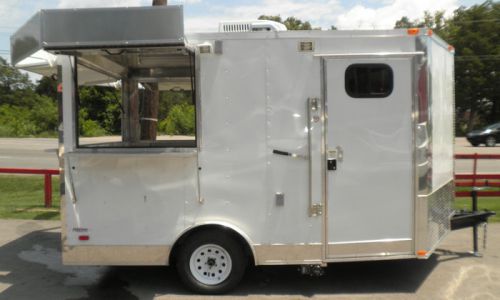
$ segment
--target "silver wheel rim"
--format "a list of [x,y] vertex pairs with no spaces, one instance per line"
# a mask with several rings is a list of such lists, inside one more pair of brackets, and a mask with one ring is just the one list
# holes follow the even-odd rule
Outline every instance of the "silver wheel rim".
[[494,138],[490,137],[488,138],[487,138],[486,142],[487,146],[493,147],[494,145],[495,147],[496,142]]
[[191,273],[196,280],[205,285],[216,285],[221,283],[229,277],[232,269],[232,262],[228,252],[223,247],[213,244],[206,244],[197,248],[191,255],[189,264]]

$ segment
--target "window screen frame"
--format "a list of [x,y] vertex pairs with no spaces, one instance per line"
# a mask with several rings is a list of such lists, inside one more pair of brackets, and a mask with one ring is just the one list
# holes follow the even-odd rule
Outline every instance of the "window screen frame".
[[119,142],[120,145],[85,144],[80,144],[80,140],[81,136],[79,130],[79,119],[80,103],[78,77],[78,57],[74,56],[73,76],[74,86],[74,118],[75,128],[74,132],[75,148],[79,150],[85,150],[98,151],[108,149],[116,149],[114,150],[126,149],[197,149],[199,142],[199,117],[198,115],[200,107],[198,101],[198,88],[197,86],[198,74],[196,70],[197,66],[197,56],[195,52],[191,52],[189,53],[191,76],[191,102],[195,109],[194,118],[194,139],[186,140],[158,140],[150,143],[142,144],[126,145]]
[[[393,93],[394,89],[394,73],[393,69],[389,64],[385,63],[379,63],[372,62],[368,63],[355,63],[351,64],[345,69],[344,76],[344,87],[345,91],[349,97],[357,99],[368,99],[373,98],[380,99],[389,97]],[[390,73],[390,77],[391,79],[388,91],[384,93],[379,94],[373,93],[375,94],[363,93],[354,93],[349,89],[348,84],[348,72],[353,69],[361,67],[360,66],[367,68],[374,67],[383,67],[388,69]]]

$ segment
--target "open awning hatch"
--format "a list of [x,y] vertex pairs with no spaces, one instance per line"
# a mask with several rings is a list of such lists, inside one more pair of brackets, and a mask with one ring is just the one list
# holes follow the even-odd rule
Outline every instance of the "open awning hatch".
[[[115,8],[61,9],[42,10],[36,14],[11,37],[11,61],[15,67],[48,76],[56,71],[58,55],[69,55],[76,56],[80,65],[79,83],[84,84],[96,84],[114,82],[124,76],[152,76],[190,77],[189,60],[184,41],[183,6],[164,6]],[[168,72],[163,71],[168,67]]]
[[12,64],[15,65],[23,59],[42,49],[55,54],[63,54],[72,50],[113,48],[173,46],[184,46],[183,10],[182,6],[169,5],[171,6],[137,7],[110,8],[70,9],[59,9],[41,10],[36,14],[11,37]]

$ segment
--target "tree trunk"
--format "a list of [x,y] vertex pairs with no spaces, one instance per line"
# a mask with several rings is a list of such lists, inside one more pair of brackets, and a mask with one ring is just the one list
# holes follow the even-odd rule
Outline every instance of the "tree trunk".
[[123,142],[134,143],[140,140],[140,135],[139,110],[139,97],[138,82],[127,78],[122,78],[122,103],[123,107],[122,120],[122,138]]
[[[155,141],[157,134],[158,119],[159,101],[159,89],[157,83],[151,83],[143,85],[147,88],[144,92],[144,101],[142,107],[141,130],[141,140]],[[153,0],[152,5],[155,6],[163,6],[167,5],[167,0]]]
[[165,0],[153,0],[153,1],[152,5],[154,6],[158,6],[167,5],[167,2],[169,1]]
[[158,83],[150,83],[146,84],[143,84],[145,88],[144,93],[144,100],[142,107],[142,112],[143,116],[141,119],[141,140],[155,141],[157,136],[158,119],[159,101],[159,90]]

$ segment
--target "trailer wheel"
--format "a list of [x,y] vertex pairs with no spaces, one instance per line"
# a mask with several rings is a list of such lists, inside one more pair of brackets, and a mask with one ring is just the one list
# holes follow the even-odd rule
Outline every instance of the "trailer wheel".
[[189,237],[181,247],[177,255],[177,262],[176,266],[179,275],[184,284],[190,289],[195,292],[205,294],[218,294],[226,292],[235,287],[243,277],[247,263],[247,259],[244,250],[237,240],[228,235],[216,230],[205,230],[207,231],[198,232]]

